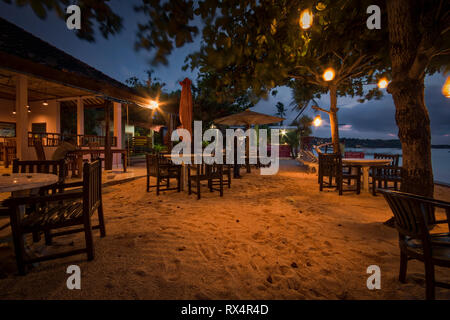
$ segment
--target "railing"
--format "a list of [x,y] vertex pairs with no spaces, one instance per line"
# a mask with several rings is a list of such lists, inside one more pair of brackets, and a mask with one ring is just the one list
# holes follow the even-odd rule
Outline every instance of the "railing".
[[[57,147],[61,141],[71,137],[74,142],[75,140],[78,147],[87,147],[91,145],[97,145],[104,148],[106,136],[84,135],[75,135],[55,133],[38,133],[28,132],[28,147],[34,147],[34,141],[37,139],[41,140],[44,147]],[[117,137],[111,136],[111,147],[117,147]]]
[[[314,148],[318,154],[321,153],[326,153],[330,152],[331,154],[333,151],[333,144],[331,143],[324,143],[326,144],[317,145],[319,146],[314,146]],[[320,150],[323,149],[325,150]]]

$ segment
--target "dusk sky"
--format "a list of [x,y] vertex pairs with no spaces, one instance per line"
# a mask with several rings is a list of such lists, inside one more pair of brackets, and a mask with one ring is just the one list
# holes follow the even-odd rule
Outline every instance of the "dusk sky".
[[[186,55],[198,49],[200,42],[199,36],[194,43],[176,50],[169,59],[170,63],[168,66],[151,67],[148,62],[151,54],[143,51],[135,52],[134,45],[138,20],[143,18],[133,11],[133,4],[140,1],[123,1],[113,0],[112,5],[115,11],[124,18],[124,28],[119,35],[106,40],[98,35],[96,43],[91,43],[78,39],[73,31],[67,29],[64,21],[58,18],[54,12],[50,12],[46,20],[39,19],[29,7],[20,8],[0,1],[0,16],[15,24],[110,76],[123,82],[128,78],[134,76],[142,79],[146,77],[145,70],[154,69],[156,77],[165,82],[167,91],[177,90],[182,87],[177,83],[187,76],[195,81],[197,72],[181,71]],[[386,93],[382,100],[370,101],[363,104],[358,103],[356,98],[338,98],[340,131],[340,137],[396,139],[398,130],[394,120],[395,108],[390,94]],[[426,89],[425,96],[431,119],[432,144],[450,144],[450,100],[444,97],[441,92],[445,79],[444,74],[437,74],[426,79]],[[291,110],[290,104],[292,99],[290,89],[284,88],[278,88],[278,93],[276,97],[270,97],[268,101],[261,100],[253,110],[274,115],[276,111],[275,105],[278,101],[282,102]],[[322,114],[325,123],[321,127],[313,129],[313,135],[324,137],[330,137],[330,130],[326,115]],[[289,124],[292,119],[296,116],[295,112],[289,111],[285,124]],[[319,105],[326,108],[328,104],[328,96],[323,96]],[[313,112],[309,109],[306,113],[314,116]]]

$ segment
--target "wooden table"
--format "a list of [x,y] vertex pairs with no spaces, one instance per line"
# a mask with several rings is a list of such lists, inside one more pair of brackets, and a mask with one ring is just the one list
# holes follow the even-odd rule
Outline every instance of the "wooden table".
[[[40,187],[50,186],[58,182],[59,178],[56,174],[34,173],[13,173],[9,174],[0,175],[0,192],[11,192],[13,197],[18,197],[27,196],[31,193],[37,193]],[[21,215],[25,213],[25,206],[20,206]],[[5,228],[8,224],[4,226]],[[9,240],[7,238],[7,243]]]
[[370,167],[379,166],[383,166],[391,164],[391,160],[387,159],[372,159],[350,158],[343,158],[342,161],[344,165],[361,166],[362,170],[363,178],[362,190],[367,191],[369,191],[369,171]]
[[57,183],[59,178],[56,174],[34,173],[11,173],[13,174],[0,175],[0,192],[13,192],[13,194],[18,192],[42,187],[51,185]]
[[[99,153],[97,154],[105,154],[105,149],[103,148],[96,148],[94,149],[80,149],[68,152],[66,156],[72,156],[76,157],[77,164],[79,176],[83,171],[83,156],[86,155]],[[125,172],[127,172],[127,150],[125,149],[111,149],[111,153],[114,154],[114,153],[118,153],[122,154],[123,170]]]

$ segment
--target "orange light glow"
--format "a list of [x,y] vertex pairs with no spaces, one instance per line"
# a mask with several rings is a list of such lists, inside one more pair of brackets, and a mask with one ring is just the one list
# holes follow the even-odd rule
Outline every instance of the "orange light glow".
[[445,97],[450,98],[450,76],[448,76],[444,85],[442,89],[442,92]]
[[378,87],[381,89],[383,89],[387,88],[387,87],[389,83],[390,82],[386,79],[388,78],[383,77],[385,78],[381,78],[378,83]]
[[152,109],[157,109],[159,105],[159,103],[155,100],[151,100],[149,103],[148,107],[147,105],[148,108],[154,110]]
[[323,79],[326,81],[331,81],[333,80],[335,76],[335,72],[333,68],[328,68],[328,70],[327,68],[323,74]]
[[308,9],[301,11],[299,23],[301,28],[304,29],[309,29],[312,25],[313,19],[313,15],[311,11],[311,10]]
[[321,117],[319,116],[321,115],[319,115],[315,117],[313,121],[314,125],[315,126],[317,127],[321,125],[322,121]]

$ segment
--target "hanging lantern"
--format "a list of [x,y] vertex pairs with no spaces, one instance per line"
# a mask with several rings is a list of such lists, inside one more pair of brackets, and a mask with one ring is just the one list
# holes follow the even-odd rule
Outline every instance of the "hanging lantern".
[[384,77],[380,79],[378,83],[378,87],[381,89],[383,89],[387,88],[387,87],[389,83],[388,79]]
[[309,29],[312,26],[313,18],[312,10],[306,9],[301,12],[300,17],[299,23],[301,28],[307,30],[305,29]]
[[442,93],[445,97],[450,98],[450,76],[448,76],[444,85],[442,89]]
[[318,127],[319,126],[321,125],[322,121],[321,117],[319,116],[321,115],[317,115],[314,119],[313,122],[314,126]]
[[323,79],[326,81],[331,81],[333,80],[335,76],[335,72],[333,68],[328,68],[324,71],[323,75]]

